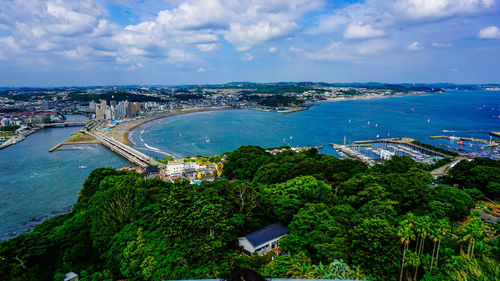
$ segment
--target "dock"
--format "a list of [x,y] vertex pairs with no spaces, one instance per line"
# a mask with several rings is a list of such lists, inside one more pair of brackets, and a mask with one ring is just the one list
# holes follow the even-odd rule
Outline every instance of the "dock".
[[372,140],[356,141],[354,142],[356,146],[359,146],[363,144],[380,143],[386,143],[403,144],[417,150],[427,152],[425,153],[436,155],[444,158],[448,158],[451,156],[428,148],[422,147],[418,145],[411,143],[415,140],[414,139],[405,137],[402,138],[386,138],[384,139]]
[[489,133],[491,136],[495,137],[500,138],[500,132],[495,132],[493,131]]
[[489,144],[489,142],[488,140],[480,139],[465,137],[448,136],[444,136],[440,135],[441,136],[430,136],[431,139],[445,139],[462,141],[479,142]]

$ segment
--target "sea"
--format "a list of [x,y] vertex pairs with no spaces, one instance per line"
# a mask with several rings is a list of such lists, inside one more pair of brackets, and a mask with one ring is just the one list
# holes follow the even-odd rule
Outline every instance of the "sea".
[[[64,127],[59,128],[49,128],[38,131],[17,144],[8,147],[0,151],[0,240],[4,240],[30,230],[37,224],[46,219],[56,215],[69,212],[76,201],[85,180],[93,169],[101,167],[109,167],[118,168],[128,165],[127,161],[117,156],[104,147],[98,144],[71,146],[63,146],[64,150],[48,153],[50,148],[63,141],[82,128],[80,127]],[[66,115],[67,120],[76,120],[87,119],[83,116]]]
[[[313,103],[308,110],[287,114],[241,109],[203,112],[173,116],[146,123],[129,134],[134,147],[159,160],[171,155],[176,158],[201,155],[216,155],[233,150],[243,145],[258,145],[262,147],[293,146],[323,146],[320,153],[337,155],[329,143],[351,143],[357,140],[369,140],[392,137],[408,137],[435,145],[456,145],[455,141],[444,139],[430,139],[429,136],[438,135],[469,137],[489,139],[489,131],[500,131],[500,91],[448,91],[443,94],[436,94],[363,99]],[[68,137],[80,127],[44,129],[28,137],[23,141],[0,151],[0,240],[9,238],[32,229],[34,225],[47,218],[69,211],[77,199],[80,190],[88,174],[94,169],[100,167],[121,167],[130,163],[100,145],[90,145],[76,146],[71,150],[48,152],[50,148]]]
[[500,92],[488,91],[449,91],[443,94],[403,96],[324,102],[312,103],[310,109],[289,114],[248,110],[232,110],[201,112],[164,118],[140,126],[129,135],[135,148],[158,159],[164,159],[168,154],[176,158],[200,155],[216,155],[233,150],[243,145],[257,145],[262,147],[295,146],[324,146],[320,153],[337,155],[329,143],[348,144],[358,140],[374,140],[384,138],[409,137],[419,141],[438,146],[442,145],[453,146],[457,143],[446,139],[432,139],[428,137],[439,135],[469,137],[489,139],[489,131],[500,131]]

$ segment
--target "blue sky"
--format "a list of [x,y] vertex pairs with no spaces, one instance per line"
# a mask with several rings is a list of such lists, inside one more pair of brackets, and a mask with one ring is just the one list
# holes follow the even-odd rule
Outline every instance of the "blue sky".
[[222,83],[234,81],[272,82],[283,81],[365,82],[374,81],[395,83],[408,82],[500,83],[500,0],[378,0],[356,1],[296,0],[146,0],[72,1],[0,0],[0,86],[64,86],[150,84],[174,85],[181,84]]

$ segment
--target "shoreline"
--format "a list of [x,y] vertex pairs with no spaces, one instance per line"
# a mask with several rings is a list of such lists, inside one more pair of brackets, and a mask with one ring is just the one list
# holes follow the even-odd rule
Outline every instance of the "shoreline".
[[398,97],[419,96],[437,94],[443,94],[441,93],[431,93],[425,92],[427,93],[411,94],[391,95],[367,95],[359,96],[339,97],[331,97],[324,100],[314,101],[317,102],[332,102],[345,101],[355,100],[376,99],[383,98]]
[[182,110],[183,111],[164,112],[160,113],[154,116],[147,117],[120,123],[110,131],[110,135],[119,141],[126,145],[134,145],[134,143],[130,140],[129,136],[132,131],[145,124],[156,120],[168,117],[192,113],[205,112],[222,110],[233,109],[238,109],[233,107],[219,107],[213,108],[202,108]]

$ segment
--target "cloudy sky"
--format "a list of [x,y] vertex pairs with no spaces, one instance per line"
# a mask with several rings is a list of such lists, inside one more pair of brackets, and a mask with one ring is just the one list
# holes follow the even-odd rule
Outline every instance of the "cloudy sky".
[[500,83],[500,0],[329,0],[124,0],[104,1],[92,0],[70,1],[0,0],[0,86],[69,86],[76,85],[159,84],[168,85],[249,81],[262,82],[285,81],[364,82],[372,81],[389,82],[415,82]]

